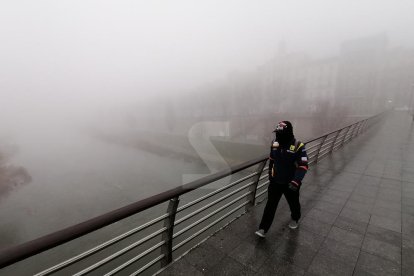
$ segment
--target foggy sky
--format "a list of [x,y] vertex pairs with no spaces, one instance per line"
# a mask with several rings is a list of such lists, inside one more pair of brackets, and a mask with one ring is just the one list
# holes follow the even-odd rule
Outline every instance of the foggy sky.
[[[317,57],[335,56],[343,40],[386,33],[392,46],[414,47],[414,1],[340,0],[288,1],[284,0],[254,1],[185,0],[159,1],[58,0],[38,1],[1,0],[0,5],[0,201],[0,220],[5,225],[0,242],[17,243],[106,212],[180,184],[185,174],[204,173],[209,171],[184,155],[183,161],[175,156],[155,155],[160,150],[154,142],[155,151],[143,152],[144,144],[136,145],[135,131],[124,131],[129,126],[125,119],[135,122],[133,108],[146,107],[144,102],[173,95],[191,97],[191,93],[206,84],[224,79],[235,70],[253,72],[256,68],[274,57],[280,42],[284,40],[288,51],[301,51]],[[110,144],[90,135],[84,126],[91,126],[110,134],[104,138],[118,142]],[[160,103],[157,107],[147,109],[150,116],[159,111],[168,111],[168,105]],[[196,94],[196,109],[202,106],[204,98]],[[10,193],[17,185],[20,192]],[[8,148],[13,148],[13,154],[8,154]],[[109,125],[117,129],[105,129]]]
[[280,41],[285,41],[289,50],[305,51],[318,56],[328,56],[337,52],[341,41],[378,33],[386,33],[393,45],[404,45],[410,47],[414,45],[414,1],[375,1],[371,0],[337,1],[325,0],[305,1],[55,1],[0,1],[0,93],[3,118],[8,114],[7,120],[19,120],[29,112],[32,116],[65,111],[64,117],[75,115],[92,108],[98,109],[114,104],[144,100],[151,97],[187,91],[198,85],[224,77],[233,70],[251,70],[274,56]]

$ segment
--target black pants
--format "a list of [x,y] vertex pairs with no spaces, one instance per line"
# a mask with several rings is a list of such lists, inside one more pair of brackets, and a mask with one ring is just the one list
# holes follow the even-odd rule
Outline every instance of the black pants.
[[259,229],[263,229],[266,233],[268,231],[273,221],[276,210],[282,194],[284,195],[290,207],[291,215],[292,220],[299,220],[301,216],[301,212],[300,211],[301,207],[299,201],[299,191],[293,191],[289,189],[287,184],[270,183],[268,189],[268,197]]

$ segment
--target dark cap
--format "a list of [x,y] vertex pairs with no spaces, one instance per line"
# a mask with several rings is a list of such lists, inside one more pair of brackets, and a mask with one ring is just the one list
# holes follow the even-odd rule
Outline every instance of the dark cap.
[[274,131],[272,132],[284,132],[286,130],[287,132],[291,132],[291,133],[293,132],[293,128],[291,123],[288,121],[282,121],[278,123]]

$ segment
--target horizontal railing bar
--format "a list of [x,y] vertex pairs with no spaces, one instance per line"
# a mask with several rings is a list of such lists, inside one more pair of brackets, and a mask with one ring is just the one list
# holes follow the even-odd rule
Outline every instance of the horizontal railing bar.
[[96,269],[114,259],[126,253],[140,245],[166,231],[167,229],[168,228],[164,227],[163,228],[138,241],[133,243],[119,251],[109,256],[90,266],[86,268],[74,275],[75,276],[83,275],[92,271]]
[[261,176],[258,181],[260,181],[268,177],[268,176],[269,175],[265,174]]
[[236,181],[214,191],[200,198],[186,204],[177,209],[177,213],[182,211],[198,203],[215,195],[236,185],[244,181],[257,175],[258,175],[258,172],[255,172],[242,178]]
[[219,208],[213,212],[207,215],[195,222],[189,225],[173,235],[173,238],[175,238],[181,235],[191,229],[197,225],[213,216],[218,213],[227,208],[236,202],[244,198],[248,195],[252,193],[252,191],[250,191],[240,196],[228,203]]
[[342,138],[340,139],[336,142],[334,143],[334,147],[343,143]]
[[173,251],[177,250],[179,248],[201,234],[227,217],[237,211],[241,208],[250,203],[249,201],[246,202],[238,206],[229,212],[213,222],[208,225],[191,236],[187,238],[187,239],[176,245],[173,249]]
[[255,198],[257,198],[261,196],[262,195],[267,192],[267,189],[263,191],[257,194],[256,194]]
[[307,154],[308,156],[314,154],[312,153],[318,152],[318,149],[313,149],[315,150],[307,151]]
[[351,133],[353,132],[349,133],[345,136],[345,140],[346,140],[352,137]]
[[320,143],[322,142],[318,143],[308,147],[307,148],[306,150],[309,151],[315,148],[317,148],[323,143]]
[[[155,250],[159,248],[166,243],[164,242],[166,241],[162,241],[143,252],[131,259],[119,266],[109,272],[105,274],[105,276],[109,276],[114,274],[120,271],[137,261],[146,256]],[[163,254],[158,257],[163,256],[164,256],[164,254]]]
[[307,143],[310,143],[317,140],[321,138],[321,137],[328,136],[335,133],[339,131],[340,132],[345,129],[353,125],[358,123],[359,122],[364,121],[362,120],[357,122],[356,122],[348,125],[344,127],[337,130],[331,131],[324,134],[316,138],[310,139],[312,140],[307,141]]
[[345,134],[346,133],[339,135],[337,138],[338,141],[336,142],[342,142],[343,137],[344,139]]
[[334,143],[333,140],[331,141],[330,142],[323,145],[320,150],[329,149],[330,149],[333,143]]
[[350,135],[345,139],[345,143],[346,142],[352,139],[353,138],[352,135]]
[[257,186],[257,190],[261,189],[262,188],[271,182],[268,180],[266,181],[261,184]]
[[323,158],[324,156],[330,154],[328,153],[332,153],[329,151],[327,152],[322,153],[324,154],[319,155],[319,159]]
[[321,151],[319,152],[318,157],[319,159],[321,155],[328,153],[330,153],[330,149],[325,149],[327,150]]
[[263,183],[259,185],[258,184],[257,190],[263,187],[269,183],[271,182],[268,180]]
[[62,269],[75,262],[77,262],[85,258],[106,248],[109,246],[126,238],[159,222],[168,217],[168,213],[163,215],[129,231],[93,248],[78,255],[56,265],[34,275],[39,276],[47,275],[51,273]]
[[332,143],[329,144],[325,146],[321,147],[320,152],[322,151],[329,150],[331,149],[332,145]]
[[4,249],[0,251],[0,268],[1,268],[24,259],[31,256],[72,240],[120,220],[164,202],[170,199],[197,189],[210,183],[258,164],[266,160],[269,155],[264,155],[259,157],[228,168],[224,170],[207,176],[186,184],[177,187],[128,205],[80,223],[52,233],[25,243]]
[[184,221],[194,216],[211,207],[217,204],[227,198],[241,191],[254,184],[254,182],[251,182],[249,183],[222,197],[217,199],[214,201],[206,205],[199,209],[198,209],[191,213],[177,220],[176,220],[174,225],[176,226],[180,224]]
[[163,254],[156,258],[152,261],[147,264],[137,271],[131,274],[130,276],[135,276],[141,273],[159,261],[165,257],[165,255]]
[[334,142],[337,137],[333,137],[326,139],[323,146],[330,145]]
[[335,139],[335,135],[328,137],[325,139],[325,142],[327,142]]

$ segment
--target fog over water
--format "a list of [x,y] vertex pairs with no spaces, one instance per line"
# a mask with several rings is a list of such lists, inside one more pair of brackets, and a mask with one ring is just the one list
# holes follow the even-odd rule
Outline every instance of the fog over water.
[[[414,82],[414,25],[412,1],[316,1],[88,1],[1,1],[0,9],[0,248],[20,243],[87,219],[182,184],[187,175],[197,174],[204,175],[262,154],[271,138],[272,126],[279,120],[288,119],[293,121],[298,138],[307,139],[323,132],[392,107],[410,107],[409,98]],[[212,136],[216,137],[213,143],[221,156],[214,155],[203,145]],[[187,138],[190,132],[200,139],[200,148]]]

